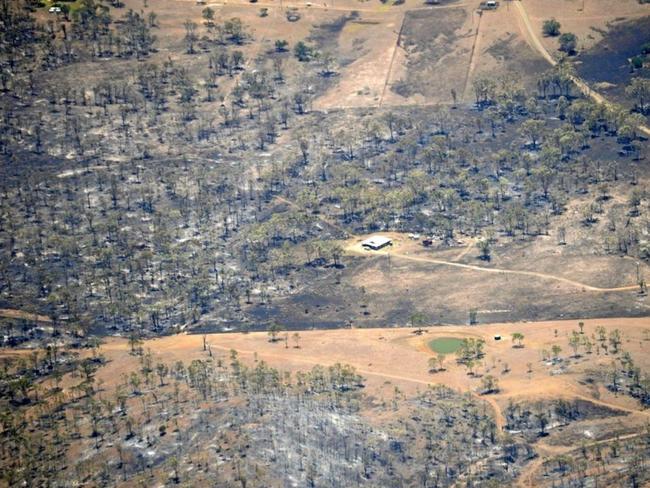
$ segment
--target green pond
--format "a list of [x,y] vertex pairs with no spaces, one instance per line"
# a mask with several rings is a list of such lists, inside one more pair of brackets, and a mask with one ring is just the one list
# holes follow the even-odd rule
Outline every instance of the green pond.
[[440,337],[433,340],[429,342],[429,347],[434,351],[441,354],[448,354],[456,352],[460,348],[462,344],[462,339],[454,337]]

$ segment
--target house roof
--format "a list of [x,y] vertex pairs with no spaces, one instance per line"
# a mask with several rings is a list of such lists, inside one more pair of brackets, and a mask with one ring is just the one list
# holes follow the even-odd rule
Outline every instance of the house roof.
[[388,244],[392,242],[392,239],[382,236],[373,236],[369,238],[362,241],[361,245],[364,246],[376,248],[377,247],[381,247]]

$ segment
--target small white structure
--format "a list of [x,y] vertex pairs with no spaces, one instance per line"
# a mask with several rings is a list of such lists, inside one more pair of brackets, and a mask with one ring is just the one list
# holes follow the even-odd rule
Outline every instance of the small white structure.
[[362,247],[368,250],[379,250],[389,245],[392,245],[392,239],[382,236],[373,236],[361,242]]
[[53,6],[48,9],[49,13],[61,13],[61,8],[57,6]]

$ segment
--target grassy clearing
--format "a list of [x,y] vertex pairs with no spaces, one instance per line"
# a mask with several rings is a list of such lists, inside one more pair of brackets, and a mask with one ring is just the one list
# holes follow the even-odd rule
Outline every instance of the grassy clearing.
[[442,354],[448,354],[456,352],[460,347],[462,343],[462,339],[457,338],[453,337],[442,337],[440,338],[436,338],[429,342],[429,347],[435,352]]

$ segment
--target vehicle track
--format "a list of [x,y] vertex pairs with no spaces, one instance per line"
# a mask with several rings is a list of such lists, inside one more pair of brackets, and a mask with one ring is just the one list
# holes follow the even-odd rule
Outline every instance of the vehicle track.
[[[454,267],[488,273],[517,275],[526,276],[556,281],[580,288],[586,291],[599,292],[622,292],[638,290],[638,285],[628,285],[617,287],[597,287],[583,283],[560,276],[532,271],[507,269],[501,268],[488,268],[480,266],[460,263],[446,260],[409,255],[390,251],[373,251],[371,256],[387,255],[407,260]],[[318,215],[317,218],[328,225],[340,231],[349,238],[361,238],[349,232],[338,224],[325,217]],[[369,256],[367,252],[361,252],[354,248],[357,246],[348,246],[345,250],[350,254],[367,257]],[[300,206],[284,197],[278,196],[276,199],[295,208],[300,208]]]
[[[220,2],[211,2],[201,6],[216,7],[232,6],[243,7],[248,7],[257,10],[261,7],[267,8],[288,9],[294,8],[307,10],[317,10],[351,12],[353,11],[377,14],[392,14],[396,11],[390,10],[384,10],[376,8],[361,8],[354,6],[335,6],[333,1],[321,3],[311,2],[298,3],[294,2],[256,2],[236,0],[228,0]],[[404,12],[430,10],[440,10],[466,7],[468,3],[458,3],[458,4],[431,6],[425,6],[402,10]]]
[[[640,415],[644,417],[650,417],[650,412],[625,407],[589,397],[582,394],[575,389],[574,385],[566,384],[566,398],[578,399],[607,408],[624,412],[631,415]],[[506,424],[505,417],[497,400],[517,396],[516,391],[510,394],[480,395],[474,392],[469,392],[475,397],[489,404],[494,412],[494,418],[498,431],[503,431]],[[367,370],[351,362],[346,362],[354,367],[359,374],[424,385],[434,385],[439,383],[425,379],[376,371]],[[257,355],[260,360],[266,357],[284,361],[288,360],[313,366],[319,365],[329,367],[336,363],[326,363],[301,357],[289,357],[285,354],[277,354],[234,348],[238,353],[248,355]],[[232,347],[209,343],[210,347],[225,351],[231,351]],[[607,442],[606,439],[589,443],[594,445]],[[553,450],[556,446],[548,446],[547,450]],[[569,452],[575,449],[567,448]],[[545,449],[543,443],[540,448]]]
[[[500,268],[489,268],[433,258],[429,258],[404,254],[396,252],[386,251],[374,251],[371,256],[382,255],[386,255],[407,260],[460,268],[489,273],[519,275],[558,281],[567,284],[580,288],[587,291],[602,292],[616,292],[631,291],[639,289],[637,285],[629,285],[618,287],[597,287],[559,276],[555,275],[531,271],[506,269]],[[361,256],[368,256],[367,253],[358,251],[349,246],[347,250],[349,253]]]
[[464,249],[455,257],[454,257],[453,261],[459,261],[467,255],[472,249],[474,245],[474,241],[470,239],[470,241]]
[[401,18],[400,27],[397,37],[396,42],[391,57],[384,84],[380,98],[378,103],[378,107],[382,106],[389,83],[392,75],[394,62],[397,55],[397,52],[400,47],[402,34],[406,18],[406,14]]
[[[526,465],[519,475],[515,485],[529,488],[536,487],[536,475],[543,464],[548,458],[557,455],[568,455],[584,447],[560,446],[547,445],[541,438],[533,447],[538,456]],[[324,361],[295,356],[290,354],[263,352],[218,344],[208,341],[211,349],[226,351],[236,350],[240,355],[257,357],[259,360],[270,359],[286,364],[292,363],[313,366],[318,365],[328,367],[340,361]],[[567,398],[582,399],[593,404],[621,411],[646,418],[650,416],[650,412],[635,409],[614,404],[586,396],[577,390],[576,386],[566,382],[563,388]],[[473,392],[469,392],[473,397],[486,403],[492,407],[495,423],[499,432],[503,432],[505,425],[505,417],[498,402],[507,398],[520,395],[515,390],[509,393],[484,396]],[[430,386],[440,383],[423,378],[369,370],[349,362],[360,375],[369,376]],[[617,440],[629,440],[645,434],[642,431],[621,435],[587,442],[584,446],[589,447],[605,444]],[[111,350],[126,350],[129,345],[125,342],[102,346]],[[201,337],[197,335],[197,347],[200,347],[199,341]],[[211,336],[211,339],[219,340],[219,336]]]
[[475,69],[477,63],[477,59],[476,52],[478,48],[480,39],[480,31],[481,21],[483,17],[479,10],[478,18],[474,40],[471,51],[470,56],[470,60],[466,74],[465,81],[464,80],[462,99],[467,101],[468,97],[468,93],[470,85],[471,78]]
[[[358,373],[367,376],[372,376],[430,386],[438,383],[435,382],[413,377],[373,371],[361,368],[350,362],[345,362],[355,368]],[[505,424],[505,418],[500,407],[495,399],[488,396],[481,396],[474,392],[470,392],[474,397],[483,401],[489,404],[494,412],[494,419],[498,430],[502,431]],[[326,364],[322,361],[316,361],[304,358],[298,358],[294,357],[288,358],[287,355],[257,352],[258,359],[262,359],[268,357],[285,361],[288,359],[295,362],[307,364],[314,366],[318,365],[328,367],[336,363]],[[234,348],[210,343],[210,347],[226,351],[232,350]],[[255,355],[256,351],[240,349],[235,349],[239,354]]]
[[619,440],[629,440],[640,436],[640,433],[626,434],[628,435],[616,436],[591,442],[577,447],[568,447],[564,449],[558,446],[550,446],[540,441],[533,447],[539,456],[526,466],[521,472],[518,479],[517,486],[524,488],[535,488],[538,486],[535,482],[535,477],[537,473],[549,456],[560,455],[566,455],[572,453],[581,449],[609,443]]

